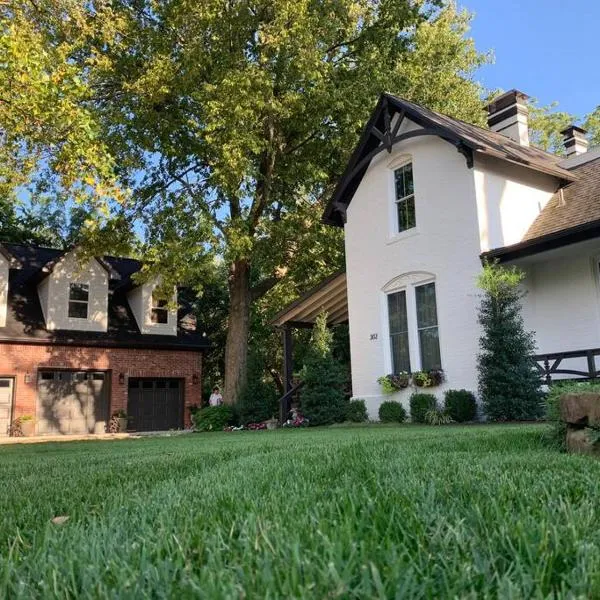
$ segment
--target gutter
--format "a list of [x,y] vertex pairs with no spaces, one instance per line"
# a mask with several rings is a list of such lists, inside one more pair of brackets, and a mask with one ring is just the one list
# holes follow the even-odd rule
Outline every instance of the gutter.
[[595,220],[566,229],[504,247],[495,249],[485,252],[480,255],[480,259],[482,263],[494,261],[502,263],[537,254],[558,248],[600,237],[600,220]]

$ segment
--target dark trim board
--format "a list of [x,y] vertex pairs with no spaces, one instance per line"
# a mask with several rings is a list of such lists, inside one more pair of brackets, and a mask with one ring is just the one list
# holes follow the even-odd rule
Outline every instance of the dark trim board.
[[600,237],[600,219],[563,230],[512,245],[482,253],[480,256],[481,262],[496,261],[502,263],[533,255],[558,248]]
[[122,349],[156,350],[169,351],[192,351],[201,353],[211,349],[210,345],[203,346],[180,344],[160,344],[150,345],[142,343],[128,342],[118,343],[107,341],[57,341],[45,339],[17,338],[0,338],[0,344],[6,344],[67,347],[87,347],[91,348]]

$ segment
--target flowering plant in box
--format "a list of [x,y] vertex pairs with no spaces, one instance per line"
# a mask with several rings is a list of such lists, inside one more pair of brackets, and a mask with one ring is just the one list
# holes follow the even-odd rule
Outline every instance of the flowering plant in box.
[[410,375],[406,372],[401,372],[397,374],[390,374],[380,377],[377,381],[380,385],[384,394],[391,394],[407,387],[410,382]]

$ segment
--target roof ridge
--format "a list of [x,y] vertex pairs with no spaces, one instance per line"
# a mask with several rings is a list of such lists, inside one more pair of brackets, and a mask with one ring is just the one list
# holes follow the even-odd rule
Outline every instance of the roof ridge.
[[[493,130],[473,123],[468,122],[460,118],[449,115],[445,112],[434,110],[411,100],[408,100],[399,96],[386,92],[386,94],[400,101],[409,103],[419,107],[419,108],[455,121],[462,124],[475,128],[487,134],[492,134],[497,136],[501,136],[502,141],[509,141],[523,148],[523,146],[511,138]],[[534,145],[526,146],[526,147],[535,150],[559,161],[564,158],[563,157],[545,150]]]

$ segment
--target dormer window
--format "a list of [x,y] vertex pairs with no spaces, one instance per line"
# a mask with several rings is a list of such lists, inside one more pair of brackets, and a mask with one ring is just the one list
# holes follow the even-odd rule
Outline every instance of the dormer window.
[[69,299],[68,314],[69,318],[88,319],[89,292],[89,284],[71,283],[69,287]]
[[414,228],[416,224],[414,189],[412,162],[410,162],[394,170],[395,193],[398,233]]
[[168,304],[167,300],[161,299],[156,296],[153,291],[152,296],[151,319],[152,323],[163,324],[168,324]]

